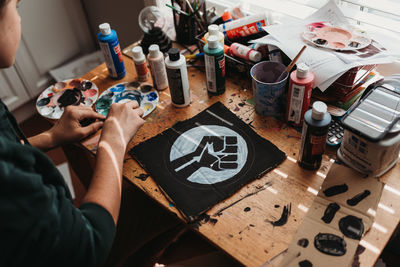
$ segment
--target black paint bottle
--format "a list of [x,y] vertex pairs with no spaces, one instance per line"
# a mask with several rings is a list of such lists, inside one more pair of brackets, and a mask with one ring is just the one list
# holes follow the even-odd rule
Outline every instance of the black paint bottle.
[[302,133],[301,146],[299,156],[299,165],[306,169],[314,170],[319,168],[321,164],[322,156],[325,150],[326,143],[326,139],[329,127],[331,120],[331,115],[327,112],[327,108],[326,104],[320,101],[315,101],[312,108],[305,113],[304,118]]

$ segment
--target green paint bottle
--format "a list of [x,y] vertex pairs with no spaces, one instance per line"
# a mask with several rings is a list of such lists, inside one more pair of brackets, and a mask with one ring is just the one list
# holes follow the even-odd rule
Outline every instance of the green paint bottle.
[[221,94],[225,92],[225,57],[224,50],[223,46],[219,42],[217,36],[213,35],[208,38],[208,43],[204,47],[205,60],[205,64],[207,84],[207,89],[210,94],[217,95]]

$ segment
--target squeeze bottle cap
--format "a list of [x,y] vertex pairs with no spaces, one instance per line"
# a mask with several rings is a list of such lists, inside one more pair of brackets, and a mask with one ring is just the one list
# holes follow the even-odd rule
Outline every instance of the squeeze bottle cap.
[[152,57],[157,57],[159,55],[160,49],[159,51],[159,46],[157,44],[154,44],[150,45],[150,46],[148,50],[149,50],[149,56]]
[[261,60],[262,56],[260,52],[253,50],[251,51],[250,51],[249,55],[249,59],[254,62],[257,62]]
[[133,47],[131,51],[133,54],[133,60],[136,61],[140,61],[145,60],[145,55],[144,57],[143,51],[141,46],[137,46]]
[[171,61],[177,61],[181,58],[180,57],[179,49],[175,48],[171,48],[170,50],[169,48],[168,54]]
[[208,45],[209,49],[215,49],[217,48],[219,43],[218,41],[218,37],[214,35],[211,35],[208,39]]
[[208,26],[208,30],[209,36],[216,35],[218,36],[219,32],[219,28],[216,24],[212,24]]
[[327,106],[324,102],[320,101],[317,101],[313,103],[312,108],[312,119],[319,120],[323,120],[324,116],[327,111]]
[[221,17],[224,22],[232,21],[232,16],[230,12],[229,11],[225,11],[222,15]]
[[298,78],[302,79],[307,78],[309,71],[309,66],[302,62],[297,65],[296,74],[297,78]]
[[107,35],[111,34],[111,28],[109,23],[103,23],[99,25],[99,29],[102,35]]

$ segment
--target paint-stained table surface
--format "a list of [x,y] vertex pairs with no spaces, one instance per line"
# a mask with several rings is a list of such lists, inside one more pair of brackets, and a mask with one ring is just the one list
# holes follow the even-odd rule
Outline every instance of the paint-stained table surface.
[[[252,95],[250,79],[228,74],[225,94],[209,98],[207,94],[204,69],[188,67],[192,104],[184,108],[176,108],[171,105],[169,90],[159,92],[160,100],[156,110],[146,118],[146,122],[130,143],[127,151],[135,145],[156,135],[169,128],[176,122],[190,118],[219,100],[234,113],[253,128],[259,135],[269,140],[287,154],[287,158],[282,164],[259,179],[245,186],[232,196],[211,208],[207,213],[212,220],[202,220],[198,227],[189,226],[238,261],[247,266],[277,266],[282,259],[283,251],[287,249],[313,201],[332,163],[328,156],[324,156],[321,168],[317,171],[308,171],[300,168],[296,162],[300,144],[300,133],[283,122],[274,118],[260,116],[255,113],[252,103]],[[376,214],[376,221],[371,229],[359,243],[367,249],[358,257],[362,266],[373,266],[398,223],[400,218],[400,164],[398,164],[380,179],[386,184]],[[126,153],[123,171],[123,176],[167,209],[183,219],[176,208],[167,200],[151,177],[147,179],[139,179],[140,175],[147,173]],[[134,81],[136,77],[132,60],[124,55],[127,72],[126,78],[117,81],[109,78],[105,63],[94,69],[83,77],[96,83],[101,92],[116,83]],[[287,222],[282,226],[274,226],[269,222],[280,219],[284,206],[291,204],[291,213]],[[328,152],[331,157],[335,157],[335,152],[331,147]],[[230,206],[234,202],[257,191],[258,192]],[[220,214],[216,215],[220,209],[224,209]]]

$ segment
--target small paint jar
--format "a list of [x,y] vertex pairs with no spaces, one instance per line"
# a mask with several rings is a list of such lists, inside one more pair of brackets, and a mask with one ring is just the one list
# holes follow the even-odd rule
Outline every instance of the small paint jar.
[[133,55],[133,59],[138,78],[139,81],[143,82],[148,80],[149,76],[149,71],[147,67],[147,64],[145,54],[144,56],[143,50],[141,46],[134,46],[131,51]]

